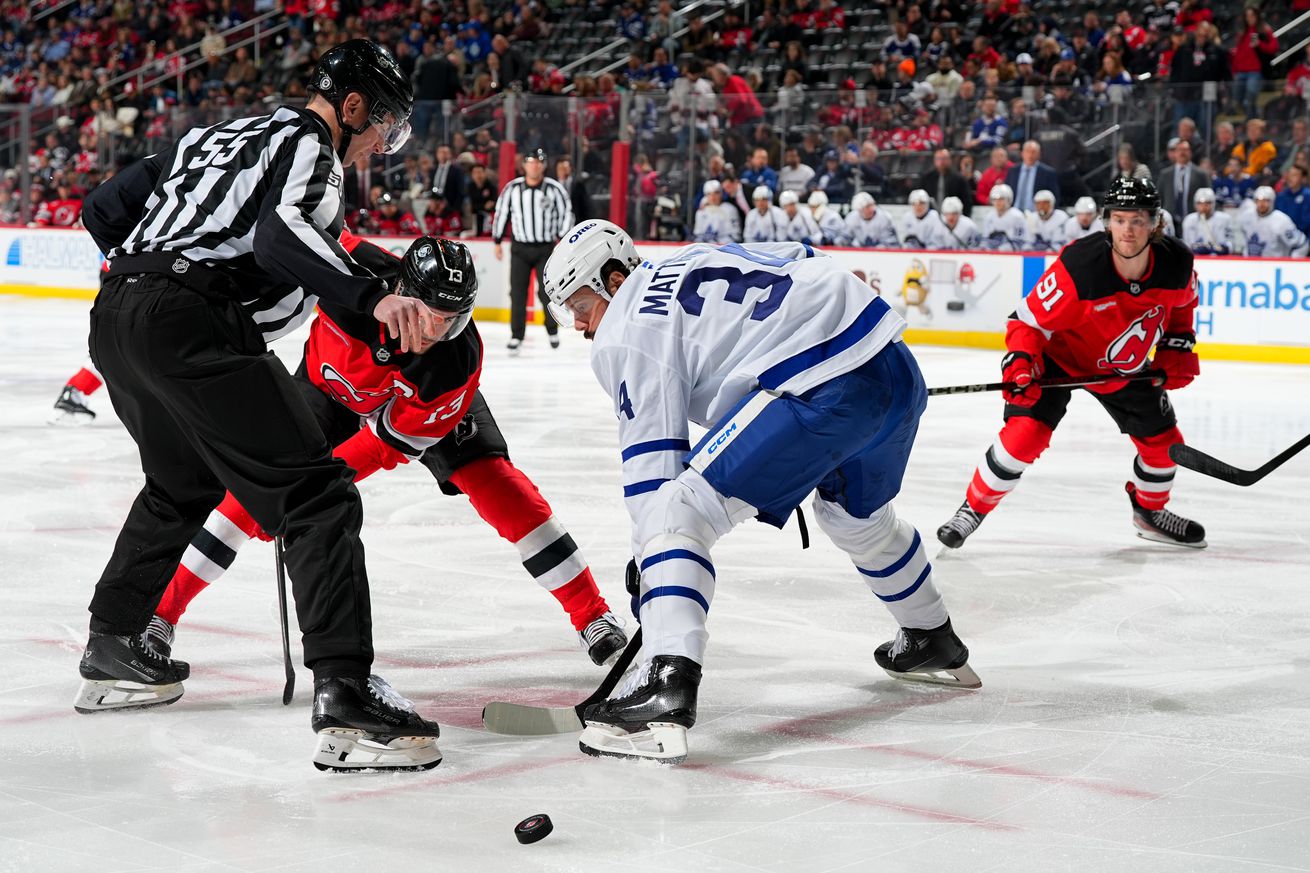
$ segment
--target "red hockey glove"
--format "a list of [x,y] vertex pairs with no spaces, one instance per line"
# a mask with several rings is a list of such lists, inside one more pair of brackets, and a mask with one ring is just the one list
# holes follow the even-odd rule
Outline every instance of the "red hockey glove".
[[1166,373],[1165,388],[1171,390],[1179,389],[1188,386],[1200,372],[1199,358],[1194,351],[1195,335],[1190,333],[1169,333],[1164,335],[1157,344],[1154,362],[1155,368],[1162,370]]
[[1015,384],[1013,389],[1004,389],[1002,393],[1006,402],[1029,409],[1039,401],[1041,388],[1037,381],[1039,373],[1031,355],[1025,352],[1011,351],[1002,360],[1003,381]]

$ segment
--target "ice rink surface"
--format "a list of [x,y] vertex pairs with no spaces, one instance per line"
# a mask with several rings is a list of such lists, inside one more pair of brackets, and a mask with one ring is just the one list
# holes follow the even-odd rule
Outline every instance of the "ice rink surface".
[[[193,664],[184,698],[169,708],[81,717],[72,710],[90,594],[141,479],[134,447],[101,392],[90,400],[101,417],[86,429],[50,429],[44,422],[56,393],[84,356],[88,303],[0,298],[0,490],[0,648],[0,871],[589,871],[1151,871],[1310,871],[1310,453],[1246,490],[1180,470],[1171,508],[1206,524],[1210,548],[1195,552],[1136,539],[1124,487],[1134,450],[1090,397],[1076,397],[1047,454],[961,551],[942,555],[932,532],[959,506],[968,478],[1001,423],[997,394],[932,399],[897,508],[923,531],[937,579],[985,686],[977,693],[895,683],[874,666],[872,652],[896,627],[844,557],[811,525],[815,545],[802,552],[794,522],[781,532],[749,522],[718,544],[710,646],[688,764],[670,769],[583,757],[574,734],[526,740],[485,733],[479,711],[489,699],[565,706],[588,694],[604,672],[584,659],[562,610],[524,573],[515,553],[458,498],[444,497],[418,464],[362,482],[379,672],[443,726],[444,763],[425,774],[326,775],[311,767],[310,676],[302,667],[295,702],[284,708],[271,546],[255,542],[183,618],[174,653]],[[488,325],[484,390],[514,453],[582,547],[616,611],[627,612],[621,586],[629,533],[620,495],[614,414],[586,364],[586,342],[570,335],[556,353],[535,328],[520,359],[505,355],[506,326]],[[1206,362],[1203,376],[1175,397],[1183,432],[1198,447],[1244,468],[1258,466],[1310,429],[1310,368]],[[998,379],[996,352],[916,348],[930,386]],[[556,832],[534,846],[515,843],[513,824],[539,811],[551,815]]]

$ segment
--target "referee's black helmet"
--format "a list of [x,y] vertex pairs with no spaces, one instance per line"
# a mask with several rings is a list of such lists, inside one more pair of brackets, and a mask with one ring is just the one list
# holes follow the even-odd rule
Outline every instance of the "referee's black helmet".
[[[409,133],[409,120],[414,101],[412,85],[389,50],[369,39],[351,39],[324,52],[315,68],[308,86],[309,92],[321,95],[335,108],[338,122],[347,134],[361,135],[370,123],[378,125],[383,135],[384,148],[388,154],[395,153],[403,144]],[[352,91],[367,98],[370,115],[369,120],[355,129],[346,125],[342,116],[341,104]],[[342,150],[350,137],[344,136]]]

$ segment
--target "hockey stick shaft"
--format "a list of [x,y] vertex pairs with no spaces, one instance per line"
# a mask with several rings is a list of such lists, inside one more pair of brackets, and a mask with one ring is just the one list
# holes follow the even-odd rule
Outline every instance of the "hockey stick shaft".
[[1296,455],[1310,446],[1310,433],[1291,446],[1255,470],[1244,470],[1233,466],[1217,459],[1188,445],[1178,444],[1171,446],[1169,450],[1170,457],[1179,465],[1211,477],[1243,487],[1249,486],[1260,480]]
[[[1042,388],[1071,388],[1117,381],[1151,381],[1157,384],[1164,384],[1165,374],[1159,371],[1149,370],[1130,375],[1109,374],[1094,376],[1076,376],[1058,377],[1040,380],[1036,384]],[[928,395],[933,396],[976,393],[1006,390],[1013,390],[1019,386],[1012,382],[995,382],[928,388]]]
[[574,707],[580,721],[583,721],[583,713],[586,707],[606,699],[613,690],[626,671],[642,645],[642,630],[639,624],[635,632],[625,648],[595,691],[587,698]]
[[286,577],[283,541],[280,536],[275,538],[275,555],[278,599],[283,658],[285,671],[285,683],[282,698],[283,705],[289,705],[294,694],[295,682],[295,673],[290,654],[288,614],[286,587]]

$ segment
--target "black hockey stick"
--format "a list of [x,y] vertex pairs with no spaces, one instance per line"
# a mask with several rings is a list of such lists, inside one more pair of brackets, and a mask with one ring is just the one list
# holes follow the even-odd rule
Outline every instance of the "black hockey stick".
[[[1149,380],[1158,385],[1162,385],[1166,377],[1165,372],[1154,370],[1147,370],[1131,375],[1110,374],[1093,376],[1067,376],[1038,380],[1037,385],[1043,388],[1070,388],[1116,381],[1144,381]],[[927,389],[930,396],[976,393],[1004,390],[1012,390],[1018,386],[1012,382],[995,382],[939,387]]]
[[278,600],[283,654],[286,679],[282,697],[282,705],[289,705],[294,694],[295,682],[295,673],[291,658],[289,643],[289,633],[283,539],[279,536],[274,539]]
[[1254,484],[1294,456],[1310,446],[1310,435],[1307,435],[1263,465],[1253,470],[1243,470],[1221,461],[1188,445],[1176,444],[1170,447],[1169,456],[1179,465],[1214,478],[1244,487]]
[[641,626],[636,631],[595,692],[577,705],[570,707],[536,707],[504,702],[488,702],[483,709],[483,726],[493,733],[522,736],[535,736],[576,732],[584,728],[583,715],[586,707],[606,699],[618,683],[641,647],[642,637]]

